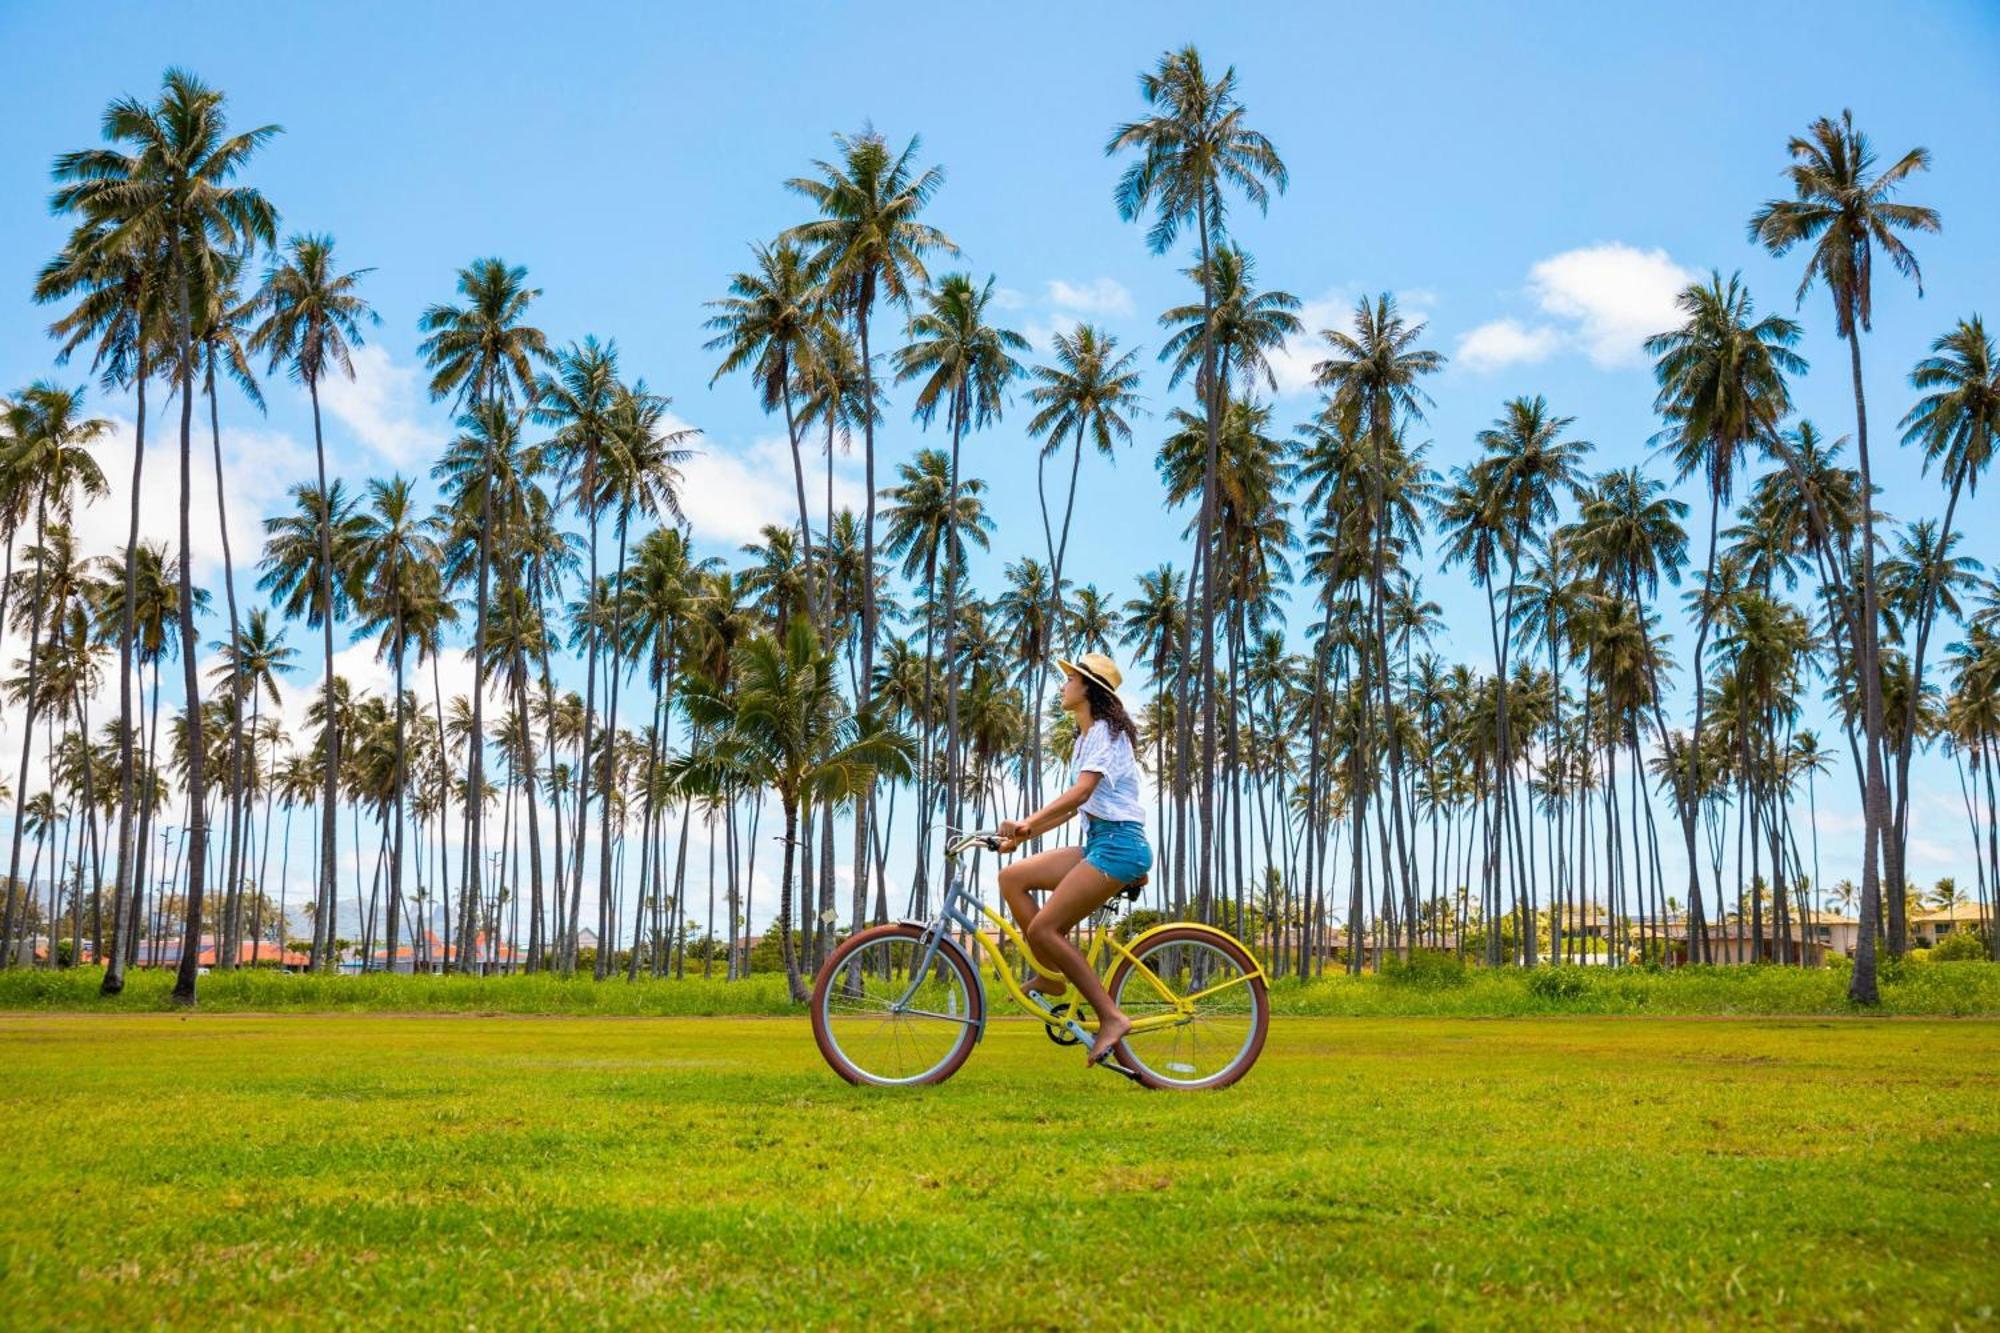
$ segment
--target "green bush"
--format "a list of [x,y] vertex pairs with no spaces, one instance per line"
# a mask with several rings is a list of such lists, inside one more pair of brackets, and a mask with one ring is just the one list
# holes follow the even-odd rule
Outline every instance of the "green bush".
[[1531,969],[1527,974],[1527,989],[1530,994],[1540,999],[1559,1002],[1568,1002],[1582,998],[1591,988],[1590,975],[1584,967],[1571,965]]
[[[784,967],[778,930],[774,925],[766,931],[749,953],[748,962],[751,973],[782,974]],[[798,933],[794,930],[792,938],[794,957],[803,967],[803,951]]]
[[1391,957],[1385,962],[1384,977],[1390,983],[1422,990],[1435,990],[1459,988],[1469,984],[1469,970],[1465,962],[1454,953],[1438,950],[1419,949],[1412,952],[1409,958]]
[[1978,930],[1969,929],[1951,933],[1929,950],[1929,961],[1936,963],[1978,961],[1985,959],[1987,955],[1985,941]]

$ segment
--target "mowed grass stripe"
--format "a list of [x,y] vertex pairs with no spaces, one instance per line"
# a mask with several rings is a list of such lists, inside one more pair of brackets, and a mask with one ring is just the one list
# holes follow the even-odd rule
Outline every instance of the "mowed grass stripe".
[[799,1021],[37,1015],[0,1017],[0,1128],[12,1167],[0,1179],[0,1276],[10,1323],[352,1321],[492,1324],[524,1317],[621,1324],[696,1316],[750,1324],[959,1320],[1001,1325],[1291,1323],[1628,1324],[1638,1319],[1937,1324],[1989,1315],[2000,1300],[1993,1181],[2000,1176],[2000,1024],[1987,1021],[1282,1019],[1250,1079],[1222,1095],[1146,1094],[1050,1045],[1032,1025],[1000,1024],[954,1082],[922,1093],[849,1089],[826,1072]]

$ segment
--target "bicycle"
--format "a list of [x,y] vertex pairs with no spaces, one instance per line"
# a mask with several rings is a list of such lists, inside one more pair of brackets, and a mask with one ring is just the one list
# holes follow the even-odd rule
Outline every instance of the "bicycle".
[[[1068,1047],[1089,1040],[1098,1026],[1082,1004],[1048,1003],[1024,990],[1000,945],[1002,935],[1044,976],[1060,973],[1037,962],[1016,925],[972,896],[960,882],[929,922],[905,921],[869,927],[840,944],[819,971],[811,998],[812,1029],[820,1052],[836,1073],[854,1085],[907,1086],[940,1084],[957,1072],[984,1036],[989,1010],[984,972],[950,932],[958,927],[988,956],[1014,1005],[1042,1022],[1051,1040]],[[1225,1088],[1245,1075],[1261,1053],[1271,1020],[1266,973],[1242,944],[1221,929],[1192,922],[1158,923],[1128,942],[1117,940],[1109,928],[1118,898],[1135,901],[1140,890],[1133,885],[1095,912],[1086,957],[1110,994],[1134,1024],[1104,1064],[1153,1090]],[[975,846],[998,852],[1002,841],[996,832],[963,833],[944,850],[952,860]]]

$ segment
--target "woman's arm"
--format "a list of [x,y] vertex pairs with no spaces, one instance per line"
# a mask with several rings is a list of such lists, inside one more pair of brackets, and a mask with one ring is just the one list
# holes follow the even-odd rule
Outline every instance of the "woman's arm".
[[1003,821],[998,831],[1008,843],[1002,850],[1012,850],[1023,842],[1058,827],[1069,820],[1090,798],[1102,776],[1099,772],[1087,770],[1081,773],[1076,783],[1036,812],[1019,821]]

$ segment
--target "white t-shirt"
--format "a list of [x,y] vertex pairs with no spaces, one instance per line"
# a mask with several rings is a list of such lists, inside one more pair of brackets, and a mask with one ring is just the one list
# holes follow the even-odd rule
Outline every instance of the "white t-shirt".
[[1096,720],[1076,745],[1074,763],[1075,775],[1093,771],[1102,775],[1092,794],[1082,807],[1082,812],[1098,819],[1144,823],[1145,815],[1141,794],[1138,765],[1131,740],[1107,721]]

